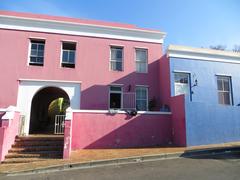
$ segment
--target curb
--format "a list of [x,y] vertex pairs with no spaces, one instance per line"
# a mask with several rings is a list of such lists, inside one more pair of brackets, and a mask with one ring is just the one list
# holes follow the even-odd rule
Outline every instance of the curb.
[[10,176],[27,175],[34,174],[47,173],[61,171],[66,170],[81,169],[85,169],[98,167],[111,166],[121,165],[125,164],[138,163],[153,161],[162,160],[172,159],[183,158],[191,158],[210,157],[215,155],[234,154],[240,153],[240,147],[226,147],[228,148],[220,147],[222,148],[217,148],[194,150],[189,150],[186,152],[165,153],[161,154],[148,155],[140,156],[136,156],[125,158],[108,159],[104,160],[99,160],[87,162],[79,163],[71,163],[60,165],[50,166],[37,169],[18,171],[1,173]]

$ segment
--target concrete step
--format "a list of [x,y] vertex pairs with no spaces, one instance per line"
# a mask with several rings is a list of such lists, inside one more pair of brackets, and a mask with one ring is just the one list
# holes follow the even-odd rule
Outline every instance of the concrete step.
[[51,141],[40,141],[36,140],[38,141],[15,141],[15,144],[11,147],[19,147],[34,146],[63,146],[64,142],[63,144],[63,140]]
[[5,161],[1,163],[5,164],[9,164],[22,163],[28,163],[32,162],[43,161],[48,159],[50,158],[8,158],[10,159],[5,159]]
[[46,136],[42,135],[44,136],[20,136],[16,137],[16,141],[15,139],[16,142],[27,141],[63,141],[63,139],[64,139],[62,135],[60,135],[56,136],[58,135]]
[[63,154],[61,151],[37,151],[39,152],[32,153],[26,152],[28,153],[20,152],[16,152],[10,153],[5,157],[6,159],[13,158],[62,158]]
[[63,146],[28,146],[24,147],[15,147],[10,149],[9,152],[9,153],[16,152],[30,152],[45,151],[58,151],[62,152],[63,150]]

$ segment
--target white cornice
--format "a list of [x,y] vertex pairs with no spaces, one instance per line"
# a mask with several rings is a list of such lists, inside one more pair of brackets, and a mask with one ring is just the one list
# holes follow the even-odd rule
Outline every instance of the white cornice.
[[229,51],[225,51],[215,50],[203,48],[197,48],[182,46],[174,45],[170,45],[167,50],[167,56],[169,57],[176,58],[180,58],[192,60],[212,61],[216,62],[220,62],[231,63],[240,64],[240,53],[233,52]]
[[31,81],[38,82],[48,82],[63,83],[73,83],[80,84],[83,82],[79,81],[74,81],[60,80],[52,80],[38,79],[17,79],[20,81],[24,81],[33,82]]
[[19,30],[50,33],[73,35],[86,36],[93,37],[97,37],[115,39],[127,40],[147,42],[156,43],[163,43],[164,38],[166,34],[162,32],[140,29],[129,28],[110,26],[98,25],[78,23],[72,22],[60,21],[45,19],[30,18],[26,18],[15,16],[0,15],[0,29],[4,29]]

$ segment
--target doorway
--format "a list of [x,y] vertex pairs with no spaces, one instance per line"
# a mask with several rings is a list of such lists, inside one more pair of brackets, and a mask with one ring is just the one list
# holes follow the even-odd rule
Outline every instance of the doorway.
[[33,96],[31,104],[30,126],[29,131],[30,134],[54,134],[55,124],[55,116],[58,115],[65,115],[66,110],[70,105],[70,100],[68,94],[62,89],[58,87],[45,87],[41,89]]

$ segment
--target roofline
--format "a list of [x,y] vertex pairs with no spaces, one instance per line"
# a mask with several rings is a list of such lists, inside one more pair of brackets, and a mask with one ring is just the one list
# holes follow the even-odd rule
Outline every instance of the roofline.
[[[163,43],[163,39],[166,37],[166,33],[154,30],[151,30],[134,27],[127,27],[107,25],[88,23],[75,22],[71,21],[51,19],[31,17],[22,16],[5,14],[0,12],[0,29],[8,29],[19,30],[34,31],[65,34],[80,35],[85,35],[80,33],[79,29],[85,27],[85,33],[89,33],[89,28],[92,33],[95,28],[96,31],[100,30],[102,35],[104,34],[101,30],[105,30],[111,31],[110,35],[114,35],[114,31],[118,31],[117,34],[120,35],[126,33],[131,37],[130,35],[135,33],[136,39],[122,38],[125,40],[130,40],[143,41],[157,43]],[[72,33],[68,32],[62,32],[64,31],[61,27],[68,31],[72,31]],[[141,37],[140,33],[141,34],[147,37]],[[46,16],[50,18],[54,16]],[[101,36],[107,38],[109,36]],[[121,39],[119,36],[119,38],[115,37],[116,39]],[[77,32],[79,33],[74,33],[74,31]],[[87,36],[91,36],[91,33],[90,34]],[[113,38],[114,40],[114,37],[110,37]],[[139,39],[144,38],[141,40]]]
[[167,57],[178,58],[193,60],[212,61],[218,62],[235,63],[239,64],[240,62],[240,53],[236,52],[228,51],[216,50],[205,48],[197,48],[185,46],[175,45],[169,45],[167,49]]

